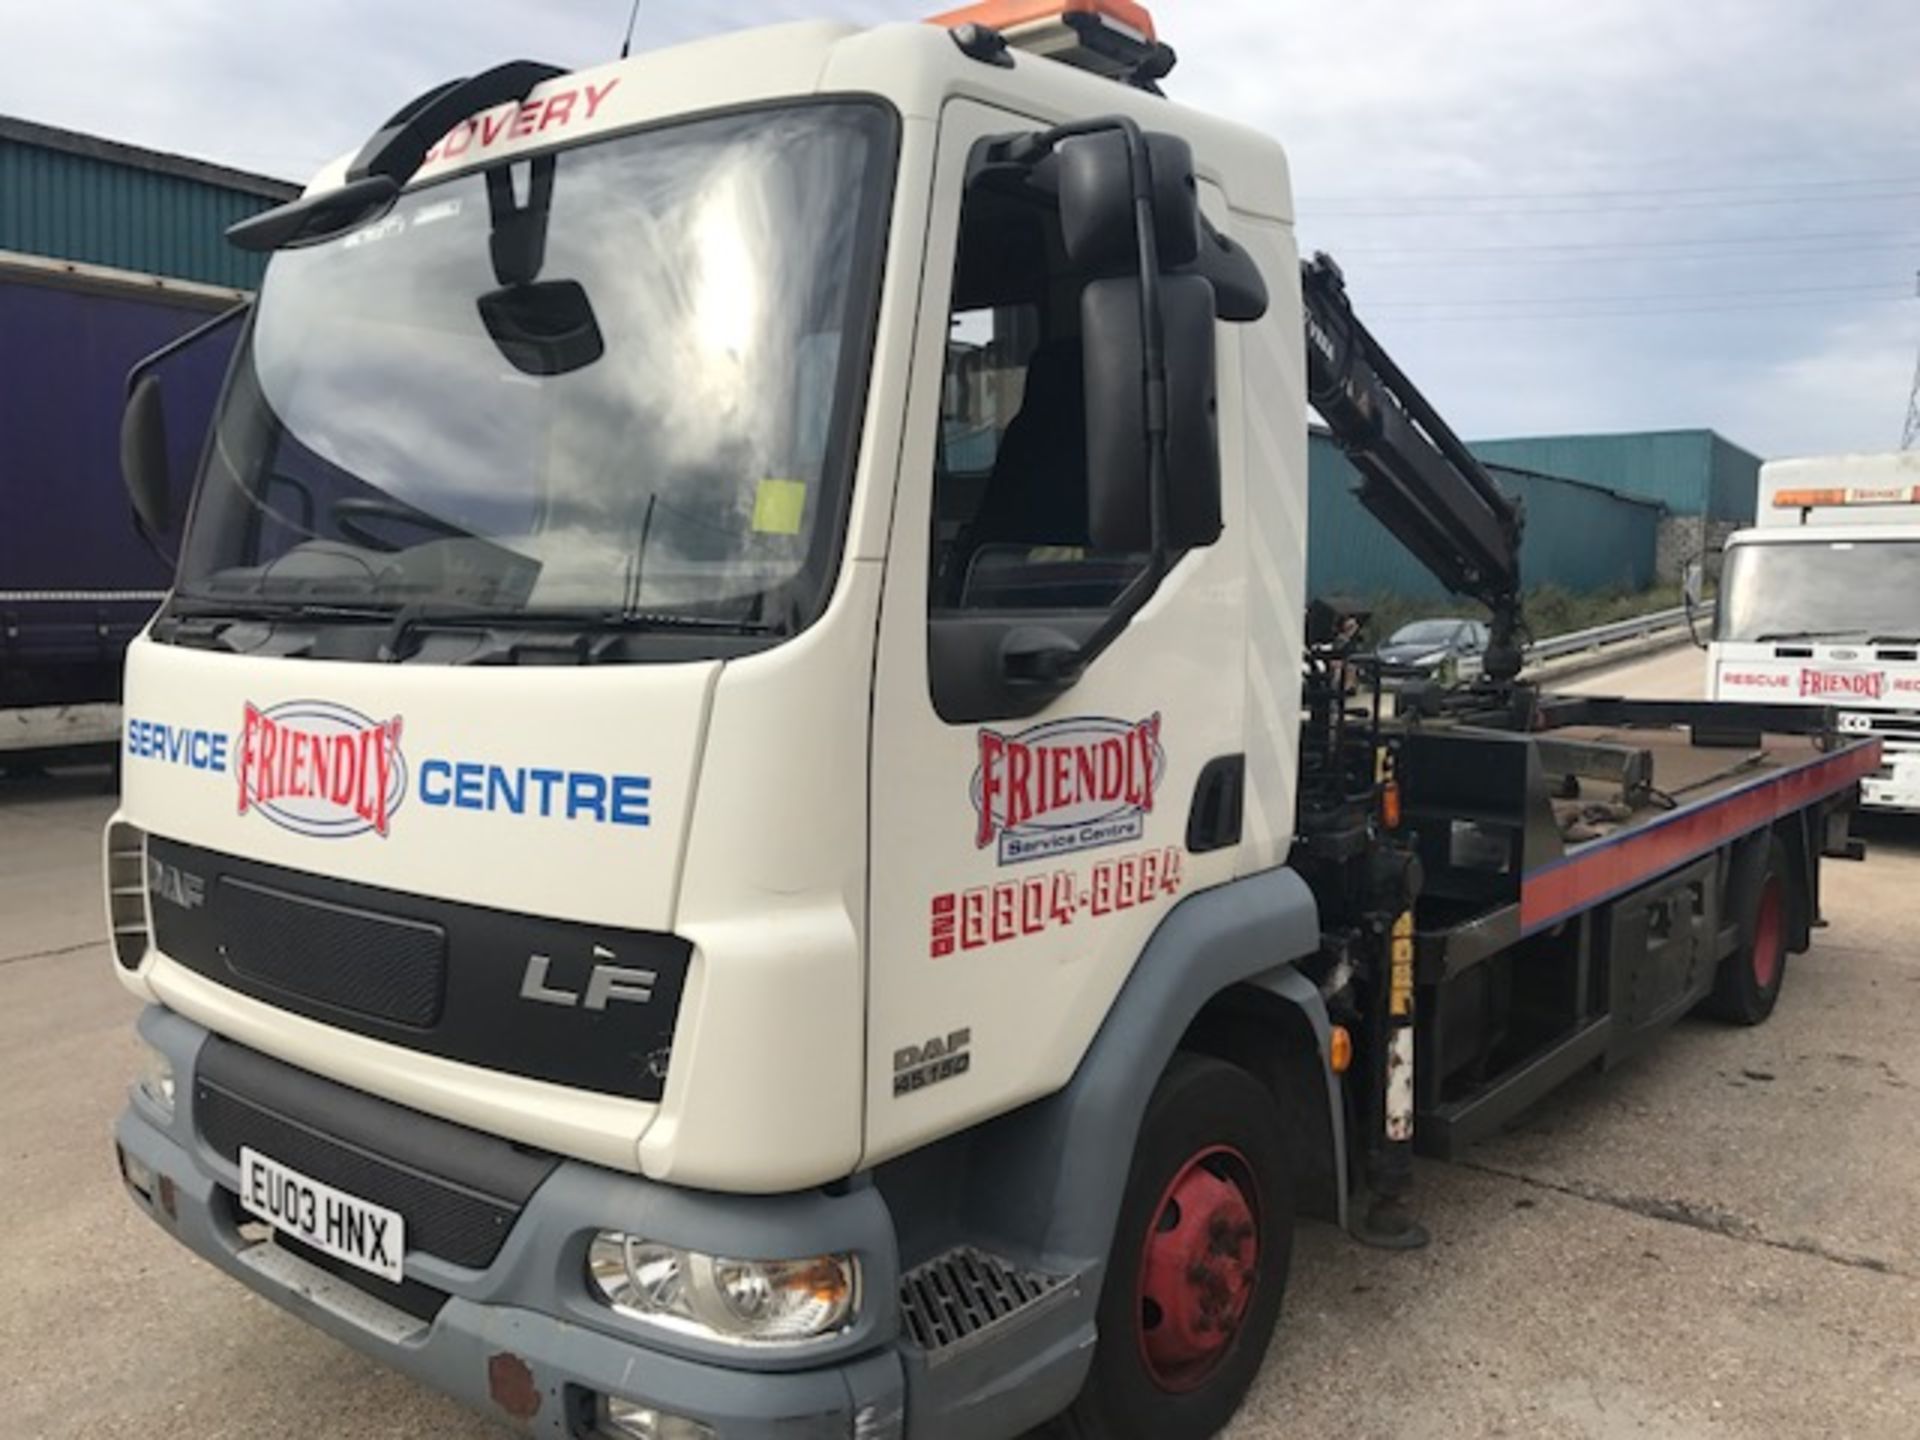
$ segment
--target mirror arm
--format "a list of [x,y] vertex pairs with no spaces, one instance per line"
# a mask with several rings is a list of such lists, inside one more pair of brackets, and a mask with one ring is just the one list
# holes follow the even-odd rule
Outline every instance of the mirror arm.
[[125,383],[125,394],[129,399],[141,379],[156,366],[225,326],[245,316],[252,308],[253,300],[248,298],[188,331],[138,361],[129,371]]
[[1128,627],[1153,594],[1172,567],[1169,558],[1163,552],[1151,555],[1142,573],[1133,580],[1115,603],[1111,612],[1096,630],[1081,643],[1078,661],[1079,668],[1084,669]]

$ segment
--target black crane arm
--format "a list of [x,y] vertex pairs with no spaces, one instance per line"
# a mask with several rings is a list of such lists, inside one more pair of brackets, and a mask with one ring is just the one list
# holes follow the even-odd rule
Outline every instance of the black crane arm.
[[1518,675],[1522,662],[1520,547],[1524,521],[1522,506],[1504,492],[1354,314],[1339,266],[1322,252],[1301,265],[1309,398],[1361,476],[1358,498],[1449,591],[1481,601],[1490,611],[1490,641],[1483,666],[1487,679],[1504,684]]

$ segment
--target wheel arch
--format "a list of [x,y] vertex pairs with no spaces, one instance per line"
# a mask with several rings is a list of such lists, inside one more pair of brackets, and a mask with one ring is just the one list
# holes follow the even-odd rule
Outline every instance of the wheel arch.
[[[1278,1015],[1295,1041],[1310,1037],[1322,1062],[1330,1044],[1331,1025],[1316,987],[1292,967],[1319,947],[1318,909],[1304,880],[1284,867],[1201,892],[1180,901],[1157,927],[1066,1088],[985,1126],[973,1138],[970,1156],[973,1173],[995,1177],[968,1199],[977,1229],[999,1237],[1032,1257],[1076,1268],[1101,1265],[1110,1248],[1142,1118],[1159,1077],[1190,1035],[1231,1034],[1234,1054],[1249,1054],[1244,1029]],[[1329,1134],[1342,1132],[1335,1105],[1322,1087]]]
[[1347,1195],[1344,1108],[1331,1063],[1331,1023],[1319,990],[1291,964],[1227,988],[1208,1001],[1180,1041],[1178,1049],[1222,1059],[1249,1072],[1270,1091],[1278,1108],[1298,1213],[1344,1226]]

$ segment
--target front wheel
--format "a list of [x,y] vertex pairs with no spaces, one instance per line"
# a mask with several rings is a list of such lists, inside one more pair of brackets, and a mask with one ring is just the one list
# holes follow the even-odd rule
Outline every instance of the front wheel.
[[1280,1311],[1290,1260],[1294,1218],[1276,1106],[1269,1092],[1246,1072],[1216,1059],[1184,1054],[1176,1057],[1154,1090],[1140,1132],[1097,1312],[1098,1340],[1087,1385],[1053,1430],[1064,1440],[1207,1440],[1228,1423],[1259,1370]]

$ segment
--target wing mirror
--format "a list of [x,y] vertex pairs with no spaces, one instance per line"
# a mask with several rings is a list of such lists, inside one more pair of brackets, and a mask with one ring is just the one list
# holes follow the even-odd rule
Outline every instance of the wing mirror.
[[1707,641],[1701,634],[1698,622],[1704,599],[1705,569],[1703,559],[1697,556],[1688,561],[1684,569],[1682,581],[1682,596],[1690,637],[1696,646],[1703,649],[1707,648]]
[[1095,552],[1179,554],[1214,543],[1222,531],[1221,479],[1216,424],[1214,297],[1210,284],[1196,276],[1162,276],[1158,288],[1166,374],[1165,432],[1166,460],[1163,524],[1155,533],[1148,409],[1143,377],[1140,281],[1134,277],[1093,281],[1083,291],[1082,302],[1088,469],[1089,535]]
[[135,380],[123,412],[120,431],[120,462],[123,482],[141,535],[169,563],[174,558],[164,551],[161,539],[168,531],[171,519],[169,459],[160,376],[150,371]]
[[[190,330],[143,358],[130,371],[126,380],[127,398],[121,418],[119,447],[122,478],[139,533],[156,555],[171,566],[176,560],[166,541],[174,516],[171,495],[171,452],[159,366],[224,330],[251,312],[251,301],[245,301]],[[191,383],[185,393],[193,394]]]
[[[1178,273],[1202,260],[1205,234],[1191,147],[1176,135],[1108,128],[1066,139],[1057,148],[1060,212],[1064,245],[1075,269],[1094,276],[1082,292],[1081,311],[1089,482],[1089,539],[1098,553],[1149,553],[1162,561],[1217,540],[1221,530],[1220,468],[1215,430],[1215,286],[1201,273]],[[1163,496],[1153,493],[1154,441],[1145,378],[1151,371],[1165,375]],[[1135,160],[1145,164],[1144,184],[1136,186]]]

